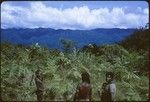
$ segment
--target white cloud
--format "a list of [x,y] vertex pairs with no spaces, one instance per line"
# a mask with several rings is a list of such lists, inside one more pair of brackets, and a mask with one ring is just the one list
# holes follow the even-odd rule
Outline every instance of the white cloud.
[[110,9],[106,8],[92,9],[86,6],[69,8],[64,9],[54,8],[46,6],[41,2],[37,2],[35,3],[31,3],[31,6],[27,8],[18,6],[14,6],[4,3],[1,6],[1,27],[4,28],[20,27],[31,28],[43,27],[47,28],[64,29],[84,29],[103,28],[136,28],[140,26],[144,26],[148,21],[148,8],[143,9],[137,6],[137,10],[141,12],[140,13],[128,12],[125,11],[129,8],[117,8]]
[[148,11],[149,13],[148,8],[145,8],[143,11],[144,13],[148,15]]

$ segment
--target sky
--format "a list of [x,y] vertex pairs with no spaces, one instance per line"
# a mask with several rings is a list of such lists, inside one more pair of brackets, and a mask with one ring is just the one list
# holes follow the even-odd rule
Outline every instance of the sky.
[[148,23],[149,18],[148,3],[144,1],[6,1],[1,4],[1,28],[37,28],[41,27],[43,28],[64,29],[86,29],[105,28],[138,28],[142,26],[143,27]]

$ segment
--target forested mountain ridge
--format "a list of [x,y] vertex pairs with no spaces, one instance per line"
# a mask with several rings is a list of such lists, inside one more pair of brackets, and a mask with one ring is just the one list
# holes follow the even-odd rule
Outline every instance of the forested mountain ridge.
[[86,45],[90,43],[101,44],[111,44],[116,42],[121,41],[127,37],[135,31],[135,29],[122,29],[116,28],[108,29],[100,28],[89,30],[75,30],[65,29],[67,30],[60,29],[54,30],[56,29],[46,28],[38,28],[34,29],[24,28],[12,28],[10,29],[1,29],[1,41],[5,41],[16,44],[30,45],[31,44],[38,43],[43,46],[47,46],[49,48],[55,48],[60,49],[61,46],[59,42],[60,42],[61,39],[69,39],[75,42],[78,48],[81,48]]

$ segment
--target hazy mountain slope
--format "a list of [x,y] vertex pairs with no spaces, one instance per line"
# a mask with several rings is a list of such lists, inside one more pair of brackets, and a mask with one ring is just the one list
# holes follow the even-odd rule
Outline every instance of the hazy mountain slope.
[[14,28],[10,29],[1,29],[1,41],[7,41],[16,44],[24,44],[26,45],[38,42],[39,44],[48,46],[50,48],[60,48],[60,39],[62,39],[63,38],[72,40],[76,42],[78,47],[81,47],[89,43],[103,44],[105,43],[107,44],[117,42],[122,40],[126,37],[128,36],[136,30],[134,29],[116,29],[118,28],[110,29],[104,29],[100,28],[91,30],[68,30],[70,29],[65,30],[59,29],[57,30],[49,28],[45,28],[29,29],[17,29]]

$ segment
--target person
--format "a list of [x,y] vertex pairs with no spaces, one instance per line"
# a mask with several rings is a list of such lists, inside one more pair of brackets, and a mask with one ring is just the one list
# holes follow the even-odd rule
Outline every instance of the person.
[[80,83],[77,87],[76,92],[74,97],[74,101],[80,101],[78,102],[83,101],[91,101],[92,99],[92,87],[91,86],[89,77],[90,77],[88,73],[87,72],[83,72],[81,76],[82,76],[82,83]]
[[101,97],[100,95],[101,101],[102,102],[111,102],[115,100],[116,90],[116,86],[114,82],[114,74],[111,72],[107,72],[106,75],[106,81],[107,82],[103,83],[102,88]]
[[40,69],[38,69],[37,71],[36,69],[35,76],[35,83],[37,88],[36,92],[37,98],[38,101],[42,101],[43,99],[43,93],[44,89],[43,80],[42,74]]

